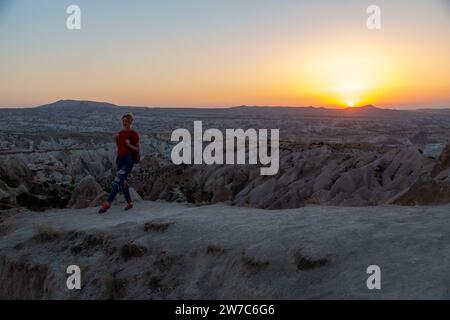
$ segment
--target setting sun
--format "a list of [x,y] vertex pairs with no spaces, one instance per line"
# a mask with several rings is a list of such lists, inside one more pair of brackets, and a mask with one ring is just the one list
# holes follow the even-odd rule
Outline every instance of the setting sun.
[[[439,3],[444,0],[422,1],[420,5],[414,5],[414,14],[405,14],[403,6],[396,4],[386,5],[389,17],[381,30],[371,30],[366,27],[366,6],[362,4],[345,6],[336,1],[323,1],[326,5],[305,1],[231,1],[215,2],[204,0],[195,1],[196,5],[173,11],[172,2],[136,1],[139,5],[104,12],[103,6],[90,1],[82,1],[84,11],[97,19],[94,24],[86,24],[80,32],[66,30],[65,24],[55,26],[63,18],[57,18],[53,1],[45,0],[45,4],[33,4],[29,1],[9,1],[7,16],[0,0],[0,40],[9,44],[0,50],[0,107],[33,106],[68,97],[86,100],[107,101],[125,105],[183,107],[228,107],[238,105],[285,106],[354,107],[372,104],[381,107],[419,108],[426,107],[447,107],[450,103],[450,59],[450,21]],[[37,12],[32,20],[25,17],[21,12]],[[323,24],[323,14],[330,14],[329,21]],[[77,72],[66,73],[68,65]],[[428,23],[419,23],[411,16]],[[122,21],[116,25],[110,21]]]
[[347,104],[347,106],[351,108],[352,107],[354,107],[354,102],[353,101],[349,101]]

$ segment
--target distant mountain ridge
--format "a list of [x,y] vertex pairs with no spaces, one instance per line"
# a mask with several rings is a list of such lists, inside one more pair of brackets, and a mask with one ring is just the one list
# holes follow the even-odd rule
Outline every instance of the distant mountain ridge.
[[226,110],[230,109],[233,110],[267,110],[272,109],[283,110],[305,110],[338,111],[361,112],[373,112],[396,111],[401,111],[416,112],[427,111],[431,112],[450,111],[450,108],[432,108],[410,109],[401,109],[381,108],[370,104],[359,107],[333,108],[309,106],[281,106],[248,105],[232,106],[227,108],[203,107],[199,108],[191,107],[156,107],[146,106],[142,107],[132,106],[122,106],[107,102],[84,100],[62,99],[55,102],[25,109],[42,109],[67,108],[75,107],[102,108],[125,108],[170,109],[203,109]]
[[94,113],[99,115],[103,114],[105,118],[113,116],[117,117],[126,112],[132,112],[139,117],[145,116],[166,117],[197,118],[199,119],[213,117],[223,118],[236,117],[240,118],[242,117],[262,119],[289,119],[325,117],[338,118],[372,118],[385,119],[390,118],[401,120],[405,118],[418,119],[421,117],[431,117],[436,118],[443,117],[448,118],[450,115],[450,109],[424,109],[410,110],[388,109],[380,108],[373,105],[368,105],[360,107],[344,108],[333,108],[306,106],[305,107],[269,106],[248,106],[244,105],[226,108],[195,108],[191,107],[187,108],[178,107],[174,108],[122,106],[106,102],[101,102],[85,100],[60,100],[55,102],[31,108],[0,109],[1,113],[12,113],[20,115],[50,112],[52,116],[77,117],[87,116]]
[[89,108],[90,109],[112,109],[110,108],[116,109],[121,108],[114,104],[109,103],[105,102],[101,102],[82,100],[60,100],[53,103],[48,104],[39,106],[34,109],[41,110],[56,110],[62,108],[66,110],[69,109]]

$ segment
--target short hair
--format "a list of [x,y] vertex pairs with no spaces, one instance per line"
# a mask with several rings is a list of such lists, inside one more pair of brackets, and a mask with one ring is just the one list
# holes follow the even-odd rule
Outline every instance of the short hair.
[[127,119],[131,122],[135,121],[134,120],[134,115],[131,113],[127,113],[122,116],[122,120],[125,119]]

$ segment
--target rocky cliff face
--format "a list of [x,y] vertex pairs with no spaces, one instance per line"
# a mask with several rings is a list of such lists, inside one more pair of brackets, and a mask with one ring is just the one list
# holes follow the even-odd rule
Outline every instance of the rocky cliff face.
[[[346,206],[362,206],[392,203],[409,205],[449,203],[450,199],[448,191],[450,173],[447,146],[436,159],[427,156],[419,147],[373,147],[369,145],[339,144],[307,144],[283,143],[280,155],[280,171],[276,176],[268,177],[260,176],[259,166],[199,165],[174,166],[166,153],[158,152],[146,155],[140,164],[136,166],[130,178],[130,183],[137,192],[134,197],[152,200],[160,200],[197,203],[210,203],[225,202],[232,205],[271,209],[297,208],[307,204]],[[53,207],[67,207],[80,208],[98,205],[105,197],[115,173],[113,147],[105,146],[95,150],[71,150],[42,152],[38,154],[28,153],[0,157],[0,201],[2,208],[22,206],[37,210]],[[165,149],[170,148],[169,141]]]
[[[259,175],[259,168],[255,166],[173,166],[168,160],[154,158],[141,164],[140,168],[133,173],[133,180],[138,191],[148,200],[186,201],[195,203],[226,202],[232,205],[272,209],[293,208],[300,207],[306,204],[316,204],[342,206],[361,206],[386,204],[394,201],[424,179],[437,182],[447,180],[449,175],[445,173],[438,178],[432,178],[431,173],[433,169],[440,162],[423,155],[420,149],[413,147],[379,150],[367,149],[362,146],[322,145],[294,145],[284,146],[280,160],[281,166],[279,174],[273,177],[264,177]],[[450,197],[442,194],[431,198],[424,197],[415,204],[448,203]]]
[[[33,210],[44,210],[49,208],[97,206],[105,197],[104,192],[109,190],[113,178],[115,174],[115,146],[112,133],[82,133],[64,132],[56,133],[52,132],[48,135],[38,134],[17,134],[3,135],[7,150],[0,150],[0,209],[6,209],[19,206],[23,206]],[[143,145],[143,154],[154,152],[162,154],[167,152],[169,147],[157,137],[152,139],[143,133],[143,141],[154,141]],[[134,198],[140,197],[134,190]]]

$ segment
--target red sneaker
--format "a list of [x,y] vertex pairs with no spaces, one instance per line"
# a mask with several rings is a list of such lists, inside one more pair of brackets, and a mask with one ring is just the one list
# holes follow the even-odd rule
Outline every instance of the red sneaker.
[[133,209],[133,203],[129,202],[131,203],[128,203],[124,209],[126,211]]
[[104,202],[106,203],[103,203],[99,211],[97,212],[100,214],[106,213],[110,208],[111,206],[108,202]]

